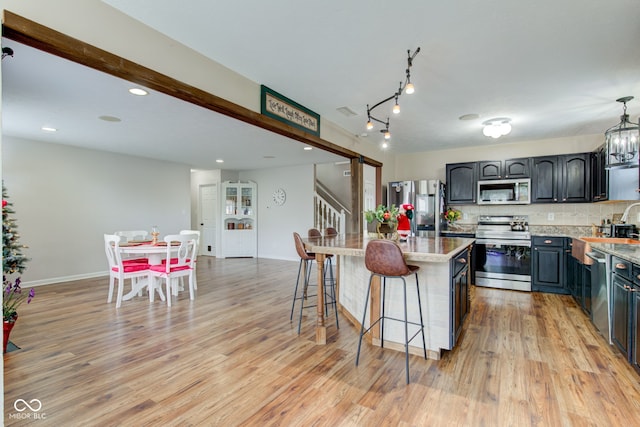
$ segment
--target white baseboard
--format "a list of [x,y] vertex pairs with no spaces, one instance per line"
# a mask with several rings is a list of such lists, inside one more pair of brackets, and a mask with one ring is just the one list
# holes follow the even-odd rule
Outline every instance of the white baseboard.
[[109,276],[109,271],[103,271],[101,272],[89,273],[69,276],[65,276],[31,281],[25,281],[21,282],[21,287],[31,287],[47,285],[79,280],[86,279]]

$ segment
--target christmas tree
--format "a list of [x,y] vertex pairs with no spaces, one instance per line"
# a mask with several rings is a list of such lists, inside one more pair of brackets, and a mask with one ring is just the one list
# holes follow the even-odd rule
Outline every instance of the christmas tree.
[[12,216],[15,212],[11,204],[8,200],[6,189],[3,182],[2,195],[3,239],[3,276],[6,280],[6,276],[15,273],[22,273],[26,267],[25,264],[29,259],[22,254],[22,249],[27,247],[19,243],[19,235],[17,231],[16,219]]

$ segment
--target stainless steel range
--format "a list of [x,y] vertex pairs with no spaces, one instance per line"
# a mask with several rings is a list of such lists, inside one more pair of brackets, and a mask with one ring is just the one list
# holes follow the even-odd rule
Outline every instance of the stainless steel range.
[[499,216],[479,216],[476,236],[476,285],[488,287],[526,291],[531,291],[531,237],[528,227],[528,216],[501,215]]

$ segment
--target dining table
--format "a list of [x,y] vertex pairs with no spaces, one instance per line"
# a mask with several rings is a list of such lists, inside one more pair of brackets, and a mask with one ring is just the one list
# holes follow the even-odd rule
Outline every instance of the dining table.
[[[151,241],[137,241],[133,240],[119,244],[121,254],[122,253],[139,256],[143,256],[147,258],[150,265],[161,265],[167,254],[167,243],[162,241],[155,242]],[[128,300],[141,293],[145,286],[149,286],[150,300],[153,301],[154,297],[154,291],[157,291],[162,301],[165,301],[165,297],[161,287],[152,286],[151,278],[140,279],[133,283],[131,291],[123,296],[123,300]],[[171,252],[177,252],[179,246],[171,246]]]

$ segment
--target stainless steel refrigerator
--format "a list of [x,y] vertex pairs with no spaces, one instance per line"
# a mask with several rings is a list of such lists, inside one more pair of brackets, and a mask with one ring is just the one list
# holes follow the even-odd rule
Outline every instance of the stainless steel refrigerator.
[[445,206],[445,186],[440,180],[419,180],[417,181],[399,181],[389,182],[387,190],[387,200],[389,205],[394,204],[399,207],[405,204],[412,204],[415,208],[414,214],[411,223],[411,230],[413,235],[424,237],[434,237],[439,236],[441,230],[446,229],[446,222],[442,216]]

